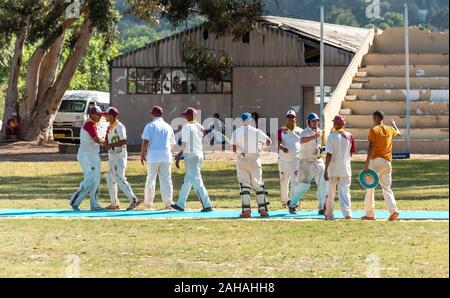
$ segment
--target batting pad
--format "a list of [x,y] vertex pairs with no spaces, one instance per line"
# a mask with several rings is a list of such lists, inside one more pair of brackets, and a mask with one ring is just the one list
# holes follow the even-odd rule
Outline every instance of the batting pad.
[[[134,219],[239,219],[240,210],[218,210],[211,212],[204,213],[197,211],[191,211],[181,212],[173,210],[149,211],[144,211],[140,210],[130,211],[121,210],[115,211],[86,211],[58,210],[17,209],[4,209],[0,211],[0,218],[83,218]],[[400,211],[399,220],[449,220],[449,211]],[[279,211],[269,211],[269,219],[324,219],[324,216],[318,215],[316,211],[299,211],[297,215],[292,215],[283,210]],[[386,211],[379,211],[376,213],[377,219],[388,219],[390,214]],[[366,214],[361,211],[356,211],[352,213],[354,219],[358,219]],[[342,219],[343,217],[340,211],[335,211],[335,219]],[[258,212],[254,211],[251,217],[259,218]]]

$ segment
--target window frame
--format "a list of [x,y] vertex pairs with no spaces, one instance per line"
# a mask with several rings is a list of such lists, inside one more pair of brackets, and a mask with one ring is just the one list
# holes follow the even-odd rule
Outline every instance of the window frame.
[[[208,84],[210,82],[214,82],[211,80],[201,80],[195,77],[194,79],[190,79],[187,73],[185,68],[179,67],[127,67],[126,77],[127,83],[127,95],[161,95],[163,94],[170,95],[174,94],[179,95],[206,94],[233,94],[233,74],[231,70],[230,77],[225,80],[220,81],[220,92],[214,91],[209,91]],[[182,93],[173,92],[173,72],[179,70],[177,71],[182,71],[186,74],[187,89],[187,93],[181,92]],[[205,92],[192,93],[190,92],[189,83],[194,81],[198,87],[198,82],[205,82]],[[145,70],[151,69],[153,74],[155,70],[161,70],[161,75],[159,80],[155,80],[154,78],[149,79],[145,79]],[[164,93],[163,86],[163,82],[170,81],[170,90],[168,93]],[[153,84],[156,82],[160,82],[161,90],[157,93],[153,92]],[[144,82],[144,92],[138,92],[138,82]],[[150,93],[146,91],[146,82],[151,82],[152,86],[152,92]],[[168,80],[164,80],[162,74],[165,70],[169,70],[169,76]],[[135,70],[135,78],[130,80],[129,76],[131,68]],[[230,83],[230,91],[225,93],[224,89],[224,83]],[[138,74],[139,70],[144,71],[144,79],[142,80],[139,79]],[[135,92],[130,92],[130,82],[134,82],[135,86]]]

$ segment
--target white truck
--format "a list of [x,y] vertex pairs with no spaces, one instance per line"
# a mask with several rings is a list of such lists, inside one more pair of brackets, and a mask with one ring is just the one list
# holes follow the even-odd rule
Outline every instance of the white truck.
[[[80,138],[80,130],[84,122],[88,117],[87,113],[89,109],[94,106],[99,106],[104,112],[110,105],[110,96],[108,92],[88,91],[67,91],[64,96],[59,110],[56,115],[53,125],[53,135],[55,140],[57,141],[78,143]],[[105,136],[108,124],[105,118],[102,118],[98,126],[100,136]]]

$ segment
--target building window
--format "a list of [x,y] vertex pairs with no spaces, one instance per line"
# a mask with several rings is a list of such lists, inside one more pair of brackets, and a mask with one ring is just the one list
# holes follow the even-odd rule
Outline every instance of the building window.
[[213,81],[204,81],[186,73],[183,68],[128,68],[127,74],[128,90],[128,94],[221,94],[223,93],[228,94],[232,93],[232,84],[231,75],[222,81],[217,83]]
[[[324,86],[324,103],[328,103],[333,94],[333,93],[335,90],[336,89],[335,86]],[[314,99],[314,103],[316,104],[320,104],[321,98],[320,86],[315,86],[314,89],[315,96]]]
[[316,66],[320,65],[320,48],[316,48],[309,45],[305,44],[304,49],[304,53],[305,63],[309,66]]
[[246,32],[246,33],[242,35],[242,42],[245,43],[250,43],[250,32]]

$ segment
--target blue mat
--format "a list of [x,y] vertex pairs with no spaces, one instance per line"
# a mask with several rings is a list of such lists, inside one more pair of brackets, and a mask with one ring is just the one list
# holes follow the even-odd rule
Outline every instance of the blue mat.
[[[81,211],[77,212],[70,210],[54,210],[20,209],[4,209],[0,211],[0,218],[4,218],[8,217],[13,218],[125,218],[148,219],[167,219],[171,218],[182,219],[234,219],[239,218],[240,210],[219,210],[207,213],[203,213],[196,211],[191,211],[181,212],[169,210],[155,211],[143,211],[139,210],[133,211],[127,211],[123,210],[115,211],[103,211],[99,212],[93,211]],[[400,211],[400,215],[399,219],[408,220],[416,219],[421,220],[431,219],[434,220],[449,220],[449,211]],[[317,211],[301,211],[294,215],[289,214],[286,210],[270,211],[270,218],[275,219],[323,219],[324,217],[317,214]],[[378,219],[387,219],[390,214],[386,211],[378,211],[376,215]],[[353,214],[353,218],[357,219],[364,215],[364,212],[356,211]],[[342,218],[342,214],[337,210],[334,215],[337,219]],[[255,210],[252,215],[254,217],[260,217]]]

